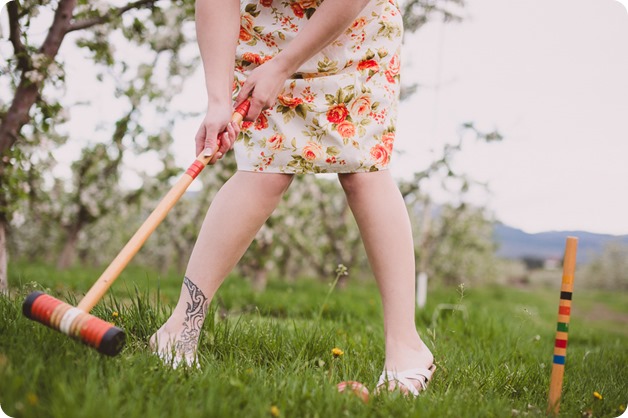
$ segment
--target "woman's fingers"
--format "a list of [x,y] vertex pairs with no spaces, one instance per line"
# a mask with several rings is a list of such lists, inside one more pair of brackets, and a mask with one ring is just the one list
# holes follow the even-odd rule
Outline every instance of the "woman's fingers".
[[202,155],[210,157],[209,164],[214,164],[226,154],[233,146],[240,132],[240,127],[236,122],[232,121],[227,122],[226,125],[222,125],[221,118],[214,113],[208,111],[208,113],[203,121],[196,134],[195,141],[196,155]]
[[231,122],[231,127],[233,130],[233,142],[232,140],[231,148],[233,148],[233,145],[235,141],[239,135],[241,131],[240,125],[236,122]]
[[209,164],[215,164],[218,160],[222,158],[224,154],[223,153],[220,149],[224,140],[224,139],[221,138],[225,136],[225,134],[221,134],[220,136],[219,145],[221,145],[217,147],[215,152],[209,162]]
[[228,127],[227,130],[220,135],[220,146],[217,152],[222,153],[220,154],[225,155],[231,148],[232,144],[234,140],[231,135],[228,131]]
[[217,134],[212,131],[214,130],[206,129],[206,134],[204,144],[204,156],[209,156],[216,153],[220,147],[220,142]]
[[220,146],[217,152],[220,152],[224,156],[229,150],[233,148],[234,142],[236,141],[239,131],[239,127],[236,123],[232,121],[227,125],[225,129],[221,135],[219,135],[220,141]]
[[227,125],[226,130],[227,135],[226,136],[226,141],[222,144],[221,149],[221,153],[222,151],[224,155],[228,151],[233,148],[234,143],[236,140],[240,130],[238,124],[232,121]]
[[224,131],[218,136],[218,146],[213,146],[215,147],[210,149],[216,148],[216,152],[215,152],[210,160],[209,164],[214,164],[220,159],[224,157],[229,150],[233,148],[234,143],[240,131],[239,125],[235,122],[230,122],[226,127]]
[[267,107],[265,101],[254,96],[251,99],[251,105],[247,114],[247,115],[243,120],[252,122],[256,121],[262,111]]
[[205,147],[205,133],[206,129],[204,124],[201,124],[198,130],[197,131],[195,138],[195,143],[196,151],[195,156],[199,155],[204,149]]
[[252,91],[253,91],[254,84],[252,83],[247,79],[241,87],[239,93],[236,98],[234,108],[236,108],[250,96]]

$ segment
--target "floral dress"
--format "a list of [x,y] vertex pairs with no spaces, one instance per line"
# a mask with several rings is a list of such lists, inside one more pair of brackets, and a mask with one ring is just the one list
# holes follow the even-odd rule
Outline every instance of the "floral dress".
[[[347,173],[375,171],[386,168],[389,163],[393,147],[399,88],[399,55],[403,30],[401,13],[395,0],[371,0],[347,30],[333,42],[306,62],[286,82],[273,108],[265,110],[254,123],[246,123],[234,146],[238,170],[281,173]],[[235,95],[246,79],[250,71],[273,57],[295,37],[324,0],[241,0],[241,26],[235,64]]]

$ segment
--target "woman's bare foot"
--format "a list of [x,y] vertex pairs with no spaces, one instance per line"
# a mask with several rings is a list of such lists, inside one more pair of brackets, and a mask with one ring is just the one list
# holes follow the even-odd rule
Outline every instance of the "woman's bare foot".
[[197,364],[196,354],[198,341],[192,338],[187,338],[179,333],[173,332],[169,332],[166,323],[157,332],[150,337],[149,344],[152,351],[165,363],[175,368],[179,367],[183,363],[188,366]]
[[189,278],[185,277],[182,285],[188,292],[183,292],[178,304],[171,316],[156,333],[152,335],[149,341],[150,348],[164,361],[176,368],[184,361],[188,366],[197,364],[196,353],[201,330],[209,305],[209,301],[202,292]]

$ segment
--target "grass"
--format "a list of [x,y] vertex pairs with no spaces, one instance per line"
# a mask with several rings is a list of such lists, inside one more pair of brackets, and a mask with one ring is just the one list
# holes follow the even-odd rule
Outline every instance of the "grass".
[[[490,286],[474,288],[431,288],[426,309],[416,312],[419,331],[436,356],[438,369],[428,391],[417,399],[406,399],[396,394],[385,394],[362,404],[358,397],[336,393],[335,384],[344,380],[359,380],[372,390],[382,368],[383,353],[382,313],[376,286],[371,282],[352,282],[344,289],[335,289],[323,306],[331,284],[304,279],[291,283],[271,281],[265,293],[254,293],[246,281],[234,277],[227,281],[212,304],[201,341],[201,369],[169,369],[147,351],[146,340],[157,329],[175,303],[181,284],[181,277],[159,277],[154,273],[137,267],[127,270],[93,313],[126,329],[129,343],[119,356],[109,359],[59,333],[21,317],[21,301],[30,290],[38,289],[72,302],[92,284],[100,271],[81,269],[60,273],[44,265],[18,263],[10,266],[11,295],[0,300],[0,405],[11,417],[227,417],[234,416],[273,417],[411,416],[432,417],[480,417],[545,416],[558,300],[558,291],[545,289],[517,289]],[[617,417],[628,400],[628,294],[584,291],[575,293],[560,416]],[[333,347],[341,348],[345,353],[337,359],[330,354]],[[442,309],[447,303],[465,310]],[[603,399],[594,398],[593,392],[601,393]],[[592,317],[603,311],[603,317]]]

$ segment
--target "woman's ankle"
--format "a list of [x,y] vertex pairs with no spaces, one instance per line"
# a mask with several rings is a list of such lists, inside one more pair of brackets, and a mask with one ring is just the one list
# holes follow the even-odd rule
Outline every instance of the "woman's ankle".
[[195,353],[201,331],[208,309],[210,301],[196,285],[187,277],[184,277],[183,286],[181,297],[178,303],[170,317],[150,339],[150,343],[153,349],[161,352],[165,350],[174,351],[180,355]]

